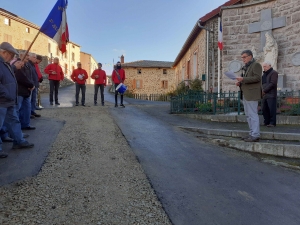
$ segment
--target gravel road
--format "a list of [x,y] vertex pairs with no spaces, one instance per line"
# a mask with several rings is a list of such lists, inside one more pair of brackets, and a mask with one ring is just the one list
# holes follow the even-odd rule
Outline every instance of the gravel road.
[[[0,224],[5,225],[50,224],[65,225],[110,224],[170,224],[169,220],[148,181],[139,163],[127,143],[121,132],[109,114],[109,105],[104,107],[100,106],[44,109],[41,113],[44,118],[55,118],[65,121],[65,125],[58,135],[40,172],[36,177],[29,178],[23,181],[0,187]],[[87,93],[87,98],[92,99],[92,93]]]

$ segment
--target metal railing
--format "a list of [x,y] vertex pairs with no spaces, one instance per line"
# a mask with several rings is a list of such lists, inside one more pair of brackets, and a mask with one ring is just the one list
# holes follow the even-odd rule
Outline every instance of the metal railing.
[[148,94],[150,95],[146,94],[132,94],[132,96],[131,97],[135,99],[145,100],[152,101],[170,101],[170,96],[169,96],[165,94]]
[[[181,95],[171,98],[170,109],[170,113],[184,113],[213,114],[211,115],[220,114],[233,114],[240,115],[243,111],[243,105],[240,92],[209,93],[201,91],[194,91],[190,90],[185,93]],[[277,113],[284,115],[300,115],[300,91],[292,91],[290,92],[278,92],[277,101]],[[258,113],[262,115],[262,100],[260,100],[258,108]]]

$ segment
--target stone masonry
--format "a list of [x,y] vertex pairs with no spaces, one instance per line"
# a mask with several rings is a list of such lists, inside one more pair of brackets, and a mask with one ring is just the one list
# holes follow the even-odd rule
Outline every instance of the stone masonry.
[[[164,68],[128,68],[122,67],[125,71],[126,75],[125,85],[128,86],[128,90],[136,94],[165,94],[172,91],[176,88],[175,79],[175,72],[173,68],[165,68],[167,73],[163,74]],[[141,74],[137,73],[138,69],[140,69]]]
[[[286,85],[293,90],[300,90],[300,66],[294,66],[292,62],[292,58],[294,54],[300,51],[300,39],[299,35],[300,29],[300,7],[299,0],[275,0],[264,3],[238,8],[224,9],[222,13],[223,33],[223,37],[224,45],[222,61],[223,67],[223,72],[227,71],[229,62],[233,60],[237,60],[241,61],[240,55],[242,50],[249,49],[253,46],[257,49],[260,49],[260,33],[248,33],[248,24],[260,21],[260,12],[265,9],[272,9],[272,18],[286,16],[286,26],[284,27],[272,30],[273,35],[278,44],[279,51],[278,54],[278,73],[286,75]],[[233,81],[223,76],[222,85],[225,91],[238,91],[238,88],[235,86]],[[245,3],[250,3],[254,1],[245,1]]]

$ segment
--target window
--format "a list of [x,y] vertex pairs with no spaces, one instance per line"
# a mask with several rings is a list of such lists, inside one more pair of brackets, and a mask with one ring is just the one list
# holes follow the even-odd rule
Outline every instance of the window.
[[75,61],[75,55],[73,51],[72,54],[72,61]]
[[65,64],[65,72],[63,73],[67,74],[68,72],[68,64]]
[[141,69],[137,69],[137,74],[141,74],[142,73]]
[[190,59],[187,63],[187,79],[190,79]]
[[31,43],[30,41],[25,40],[24,43],[26,51],[29,47]]
[[4,18],[4,24],[10,26],[11,24],[11,23],[10,19],[6,18]]
[[30,28],[28,27],[26,27],[25,31],[26,29],[26,33],[30,33]]
[[163,80],[161,83],[161,88],[166,89],[168,88],[168,81],[167,80]]
[[48,52],[51,53],[51,45],[52,44],[48,43]]
[[133,79],[133,89],[142,89],[142,80],[137,80]]
[[4,40],[2,41],[12,43],[12,36],[7,34],[4,34]]
[[167,74],[167,69],[163,69],[163,74]]

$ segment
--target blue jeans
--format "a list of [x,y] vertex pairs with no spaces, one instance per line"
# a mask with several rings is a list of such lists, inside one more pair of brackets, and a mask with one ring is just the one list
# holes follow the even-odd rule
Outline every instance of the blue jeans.
[[34,113],[36,109],[36,105],[37,95],[37,88],[36,88],[32,90],[31,97],[31,113]]
[[31,106],[31,98],[29,97],[18,96],[18,114],[21,125],[22,128],[29,127],[30,125]]
[[[1,107],[0,105],[0,126],[1,128],[4,124],[6,126],[10,134],[14,141],[14,144],[20,144],[24,142],[25,142],[21,129],[21,124],[18,117],[17,113],[16,104],[15,106],[7,107]],[[2,149],[2,141],[0,138],[0,152]]]
[[0,130],[0,138],[3,139],[9,137],[8,130],[4,125],[3,125]]

